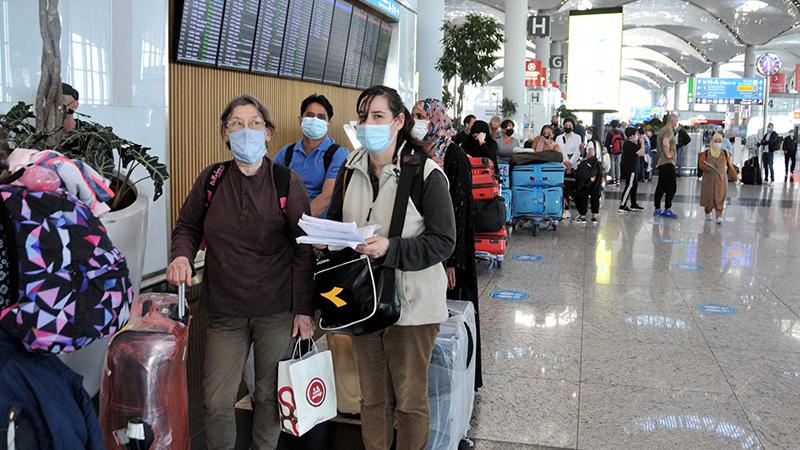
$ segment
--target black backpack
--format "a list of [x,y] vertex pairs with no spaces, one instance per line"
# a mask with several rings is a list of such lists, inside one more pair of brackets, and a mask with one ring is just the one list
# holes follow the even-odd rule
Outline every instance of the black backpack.
[[[323,164],[326,175],[332,162],[333,157],[340,147],[338,144],[334,143],[326,150],[323,156]],[[291,143],[293,144],[288,144],[280,150],[285,151],[283,165],[289,169],[291,162],[293,158],[294,150],[294,146],[297,144]]]
[[[216,190],[221,183],[232,164],[234,160],[229,160],[221,163],[217,163],[209,173],[204,183],[204,189],[206,193],[204,204],[204,208],[201,223],[204,223],[212,199]],[[282,214],[285,218],[290,181],[291,181],[291,171],[288,166],[272,163],[272,173],[276,189],[276,193]]]

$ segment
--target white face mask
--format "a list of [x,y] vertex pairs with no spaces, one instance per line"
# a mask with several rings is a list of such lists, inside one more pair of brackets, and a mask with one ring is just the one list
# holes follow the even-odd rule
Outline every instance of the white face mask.
[[427,120],[415,119],[414,125],[411,131],[411,135],[415,138],[422,141],[428,132],[428,128],[431,121]]
[[723,144],[720,142],[712,142],[711,146],[716,150],[717,150],[721,149]]

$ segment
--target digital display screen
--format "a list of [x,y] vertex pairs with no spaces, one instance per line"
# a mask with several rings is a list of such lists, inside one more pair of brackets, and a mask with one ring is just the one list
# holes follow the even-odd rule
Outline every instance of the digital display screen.
[[278,75],[280,65],[286,18],[288,12],[289,0],[262,0],[259,13],[251,67],[251,71],[271,75]]
[[226,0],[217,61],[218,67],[245,70],[250,69],[255,34],[259,10],[259,0]]
[[368,14],[364,11],[354,6],[351,22],[342,81],[342,86],[354,88],[358,86],[361,59],[364,45]]
[[765,78],[697,78],[691,77],[688,81],[688,102],[700,104],[733,104],[762,105],[765,93]]
[[363,89],[369,87],[371,83],[374,69],[380,29],[381,20],[372,15],[368,15],[367,24],[365,32],[364,45],[362,51],[361,63],[359,71],[358,87]]
[[380,31],[378,41],[377,50],[371,85],[383,84],[391,43],[391,39],[393,30],[392,24],[382,20],[380,27]]
[[587,10],[570,11],[569,22],[569,40],[568,55],[569,81],[567,85],[567,104],[570,109],[586,111],[619,111],[622,50],[623,16],[621,7]]
[[177,61],[205,65],[216,65],[221,30],[225,6],[225,0],[185,0],[178,40]]
[[283,77],[300,79],[302,77],[305,58],[305,54],[308,41],[310,25],[313,11],[314,0],[291,0],[289,4],[289,8],[284,35],[284,41],[286,45],[283,46],[279,75]]
[[303,71],[303,79],[311,81],[322,81],[324,76],[326,55],[328,50],[335,3],[335,0],[315,0],[305,58],[305,63]]
[[323,79],[324,83],[330,83],[338,85],[342,83],[342,78],[344,67],[347,48],[347,43],[350,30],[351,19],[353,7],[350,3],[342,1],[336,1],[331,28]]

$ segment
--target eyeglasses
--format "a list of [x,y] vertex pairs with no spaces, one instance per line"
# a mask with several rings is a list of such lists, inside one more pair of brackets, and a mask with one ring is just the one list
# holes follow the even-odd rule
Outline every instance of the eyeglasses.
[[264,130],[266,127],[266,122],[260,119],[255,119],[250,121],[246,123],[239,119],[230,119],[226,124],[226,129],[229,131],[237,131],[241,130],[247,126],[247,128],[258,131]]

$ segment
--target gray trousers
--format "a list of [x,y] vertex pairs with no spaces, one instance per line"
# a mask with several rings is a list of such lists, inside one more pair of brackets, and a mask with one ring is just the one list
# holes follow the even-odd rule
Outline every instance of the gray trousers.
[[252,318],[234,318],[210,315],[207,335],[203,385],[204,391],[204,406],[203,411],[207,448],[211,450],[230,450],[236,447],[236,428],[234,406],[242,378],[245,362],[252,343],[254,350],[256,391],[254,401],[254,412],[252,448],[256,450],[268,449],[272,450],[277,447],[280,432],[277,409],[277,363],[290,356],[294,341],[291,335],[294,315],[288,312],[268,316]]

